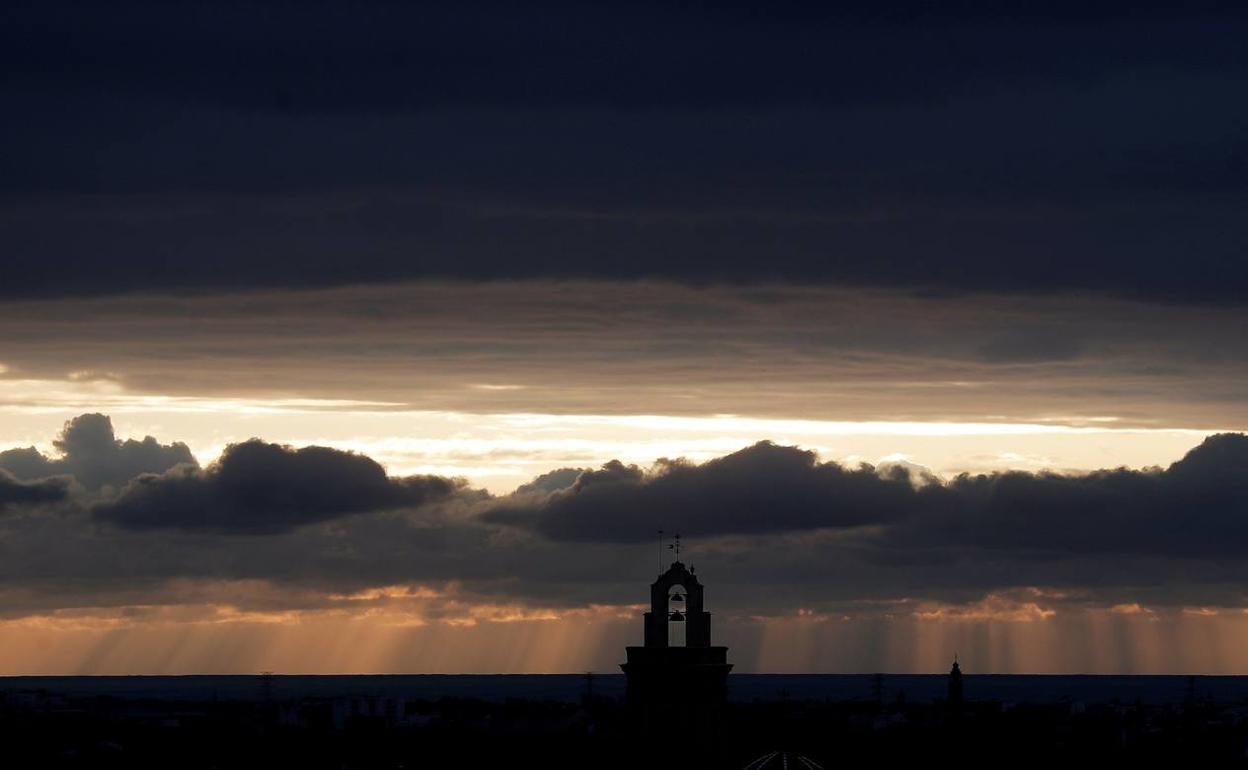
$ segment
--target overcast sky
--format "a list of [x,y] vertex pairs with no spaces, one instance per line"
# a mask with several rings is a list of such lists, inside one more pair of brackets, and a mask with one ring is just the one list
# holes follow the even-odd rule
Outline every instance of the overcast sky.
[[1246,671],[1248,507],[1248,216],[1248,12],[1219,3],[753,3],[41,2],[0,8],[0,376],[0,539],[1,673],[183,673],[197,671],[607,671],[640,635],[639,607],[657,568],[655,530],[682,531],[739,670],[930,671],[959,651],[968,671]]

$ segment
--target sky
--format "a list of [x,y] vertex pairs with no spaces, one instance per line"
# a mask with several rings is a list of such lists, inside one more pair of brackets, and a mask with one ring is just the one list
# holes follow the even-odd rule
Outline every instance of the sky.
[[612,671],[641,635],[640,611],[663,557],[656,531],[681,532],[736,671],[941,672],[956,652],[967,672],[1248,673],[1248,383],[1248,101],[1248,12],[1227,3],[554,2],[16,2],[0,13],[0,298],[0,674]]

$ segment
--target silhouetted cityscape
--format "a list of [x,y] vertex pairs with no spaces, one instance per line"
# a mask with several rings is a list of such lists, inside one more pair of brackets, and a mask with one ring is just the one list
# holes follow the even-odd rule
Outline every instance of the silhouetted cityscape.
[[1248,677],[1105,677],[964,675],[957,659],[945,675],[731,675],[727,648],[711,645],[711,614],[705,610],[703,585],[692,568],[676,560],[650,586],[650,608],[643,616],[643,645],[628,648],[623,674],[496,676],[358,676],[22,677],[0,678],[0,737],[17,766],[80,768],[220,768],[253,767],[361,768],[477,767],[723,768],[820,770],[847,763],[898,766],[953,762],[961,766],[1049,766],[1068,763],[1126,766],[1241,766],[1248,755]]

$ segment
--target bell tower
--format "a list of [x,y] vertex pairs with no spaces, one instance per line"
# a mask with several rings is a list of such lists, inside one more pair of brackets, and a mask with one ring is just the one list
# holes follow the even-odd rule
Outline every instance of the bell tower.
[[627,677],[626,702],[635,730],[645,737],[661,739],[675,729],[682,730],[686,746],[699,751],[712,746],[718,733],[727,697],[727,679],[732,666],[727,661],[727,647],[711,645],[711,615],[704,608],[704,588],[692,570],[681,562],[678,557],[650,586],[650,611],[644,614],[644,644],[626,647],[627,662],[620,665]]

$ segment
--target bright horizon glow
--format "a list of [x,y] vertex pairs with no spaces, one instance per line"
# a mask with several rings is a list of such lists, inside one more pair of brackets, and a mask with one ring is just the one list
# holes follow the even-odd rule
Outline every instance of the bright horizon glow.
[[[455,604],[455,616],[423,619],[417,611],[374,606],[367,610],[244,611],[229,605],[195,605],[67,611],[0,622],[7,643],[0,653],[0,675],[126,675],[249,674],[267,670],[288,674],[403,673],[478,674],[615,672],[625,645],[640,641],[642,605],[558,609],[486,604]],[[768,617],[726,617],[717,627],[717,638],[729,646],[736,670],[748,673],[933,673],[943,671],[955,649],[968,673],[1030,674],[1179,674],[1236,675],[1248,668],[1248,612],[1241,608],[1171,608],[1160,614],[1149,608],[1124,612],[1118,607],[1049,609],[1028,603],[1017,606],[992,595],[967,606],[903,607],[896,613],[854,616],[798,612]],[[401,601],[425,601],[434,597],[399,597]]]
[[1005,470],[1076,472],[1109,467],[1165,466],[1218,430],[1121,425],[1113,415],[1090,418],[1041,417],[1033,421],[866,421],[791,419],[730,415],[486,413],[378,408],[379,402],[298,398],[241,399],[135,396],[107,386],[116,398],[90,407],[87,399],[31,406],[0,403],[8,435],[0,435],[0,448],[34,445],[48,455],[64,422],[85,411],[102,411],[112,416],[118,437],[140,439],[149,434],[164,442],[185,441],[201,464],[214,462],[228,444],[255,438],[297,446],[320,445],[363,453],[382,463],[392,475],[435,474],[462,477],[495,493],[505,493],[545,472],[563,467],[594,468],[611,459],[646,467],[663,457],[703,462],[764,440],[815,450],[822,459],[850,464],[907,461],[944,475]]

